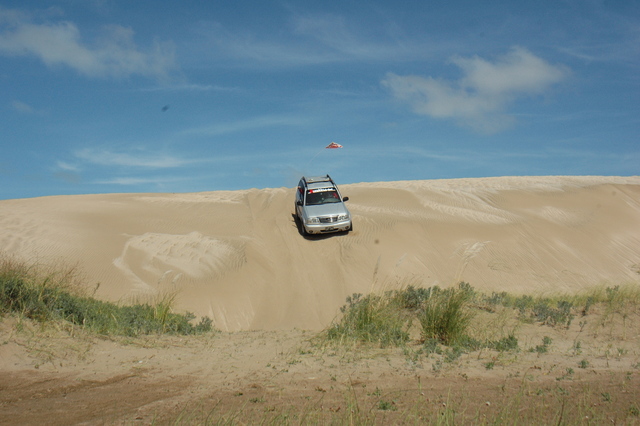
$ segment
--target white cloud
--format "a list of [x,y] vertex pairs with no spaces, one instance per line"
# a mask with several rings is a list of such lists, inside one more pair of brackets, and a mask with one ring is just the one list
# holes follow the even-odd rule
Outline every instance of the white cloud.
[[125,153],[112,152],[107,150],[99,150],[86,148],[75,152],[75,156],[80,159],[96,165],[111,166],[139,167],[146,168],[174,168],[183,166],[192,163],[191,161],[167,155],[149,155],[143,152],[136,155]]
[[242,90],[237,87],[230,87],[214,85],[190,84],[176,84],[168,85],[164,84],[159,86],[147,88],[140,89],[141,91],[148,92],[176,92],[180,91],[189,92],[238,92]]
[[68,172],[79,172],[80,170],[81,169],[77,166],[66,162],[61,161],[57,161],[56,166],[59,169]]
[[189,129],[184,131],[185,134],[196,134],[214,136],[239,132],[264,128],[283,126],[290,126],[294,127],[308,124],[306,119],[301,118],[294,116],[283,116],[272,115],[268,116],[263,116],[231,122]]
[[16,111],[18,112],[27,114],[31,114],[35,113],[35,111],[31,106],[26,103],[21,101],[16,100],[11,103],[12,108]]
[[155,43],[151,50],[145,53],[137,47],[133,40],[134,33],[132,29],[114,25],[104,28],[104,36],[92,46],[87,45],[82,39],[79,28],[73,23],[65,21],[35,24],[23,14],[19,14],[14,11],[0,9],[0,50],[0,54],[22,56],[36,56],[48,66],[65,65],[84,75],[91,77],[123,77],[135,75],[164,78],[174,66],[174,49],[170,43]]
[[505,112],[509,104],[521,97],[542,94],[554,84],[559,82],[567,76],[568,71],[565,67],[552,65],[537,57],[525,49],[516,47],[493,63],[479,57],[468,58],[456,57],[451,61],[463,71],[464,76],[456,81],[452,81],[412,75],[408,76],[401,76],[391,73],[382,82],[396,98],[409,103],[417,114],[444,119],[454,119],[459,123],[485,133],[492,133],[504,129],[513,123],[514,119]]
[[377,26],[359,26],[341,16],[328,14],[295,15],[277,31],[266,34],[256,33],[254,29],[246,29],[227,26],[220,23],[201,23],[197,30],[207,42],[207,46],[214,46],[225,54],[250,63],[276,67],[303,66],[360,61],[373,62],[415,60],[417,56],[431,55],[436,51],[449,48],[451,43],[433,43],[415,42],[403,35],[392,35],[384,28]]
[[279,40],[272,35],[264,36],[254,34],[249,31],[243,31],[237,28],[229,29],[218,22],[207,25],[201,25],[198,31],[204,36],[208,46],[213,46],[228,55],[250,63],[280,67],[328,63],[337,61],[339,57],[334,51],[316,46],[312,47],[295,37],[289,37],[285,40]]
[[185,179],[167,178],[164,177],[160,178],[146,178],[124,177],[117,177],[115,178],[102,180],[98,180],[94,182],[95,184],[118,185],[128,186],[132,185],[151,184],[155,184],[159,185],[168,183],[179,182]]
[[358,35],[347,23],[344,18],[337,16],[328,15],[324,16],[317,16],[295,17],[294,22],[295,34],[307,37],[318,42],[319,45],[336,53],[336,57],[343,60],[348,59],[374,59],[378,60],[396,57],[402,49],[396,44],[375,43],[365,38]]

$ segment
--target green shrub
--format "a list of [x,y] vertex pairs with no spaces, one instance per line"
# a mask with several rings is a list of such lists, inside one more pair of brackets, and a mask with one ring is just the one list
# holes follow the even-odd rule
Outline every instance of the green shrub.
[[378,409],[384,411],[388,410],[395,411],[398,409],[393,401],[380,400],[378,403]]
[[331,325],[325,334],[328,339],[334,341],[354,341],[374,343],[378,343],[382,346],[393,345],[397,346],[405,343],[409,338],[408,329],[408,319],[403,314],[397,298],[387,294],[380,296],[372,294],[364,297],[360,294],[355,294],[347,298],[347,304],[341,308],[343,315],[339,321]]
[[398,297],[403,308],[413,310],[421,308],[425,302],[431,295],[432,291],[437,291],[438,287],[430,288],[416,288],[410,284],[406,289],[395,292]]
[[531,348],[529,352],[535,352],[539,354],[547,353],[550,345],[551,345],[552,341],[551,337],[545,336],[544,336],[542,340],[542,345],[536,345],[535,348]]
[[516,337],[512,333],[508,336],[496,341],[489,342],[487,346],[500,352],[514,351],[518,349],[518,341]]
[[398,346],[407,342],[409,338],[408,330],[414,318],[420,322],[423,342],[439,342],[446,345],[455,345],[461,350],[476,350],[484,345],[480,342],[469,337],[466,332],[473,315],[469,305],[475,294],[470,285],[461,282],[458,288],[442,289],[438,287],[420,288],[409,286],[405,289],[386,293],[382,295],[368,295],[354,294],[346,299],[347,303],[341,308],[342,316],[339,321],[333,323],[325,333],[326,339],[334,341],[354,341],[378,343],[383,346],[392,345]]
[[[505,292],[497,293],[494,292],[490,297],[484,296],[480,300],[489,306],[501,305],[508,308],[513,308],[517,310],[521,319],[528,322],[532,322],[536,321],[546,325],[553,326],[563,325],[569,327],[575,315],[573,312],[574,302],[577,298],[564,297],[559,300],[546,297],[534,297],[530,295],[525,295],[514,297]],[[582,310],[582,314],[586,315],[590,306],[593,302],[593,298],[587,298],[585,301],[585,306]]]
[[452,363],[453,362],[462,356],[462,354],[466,353],[465,349],[461,346],[459,345],[455,345],[445,349],[443,353],[444,357],[444,361],[448,363]]
[[521,314],[523,314],[534,305],[534,299],[532,296],[528,295],[524,295],[517,298],[516,299],[513,303],[513,307],[519,310]]
[[439,342],[438,340],[433,338],[428,338],[430,339],[425,339],[423,343],[423,350],[427,355],[428,354],[440,353]]
[[571,311],[572,306],[573,306],[571,302],[562,300],[557,303],[557,307],[555,308],[551,306],[552,302],[548,299],[543,299],[534,305],[532,312],[536,320],[544,324],[553,326],[560,325],[565,325],[569,327],[574,316]]
[[174,297],[165,298],[155,305],[145,304],[135,304],[131,306],[121,306],[84,296],[73,290],[75,276],[72,270],[68,271],[49,273],[42,276],[38,268],[30,268],[21,263],[6,259],[0,259],[0,314],[15,313],[40,322],[51,321],[66,321],[97,333],[132,336],[155,333],[192,334],[210,331],[212,327],[212,321],[205,317],[196,326],[190,322],[196,317],[189,313],[183,315],[170,312]]
[[510,296],[505,292],[501,292],[499,293],[493,292],[491,296],[485,297],[484,302],[490,305],[494,306],[499,305],[503,306],[507,306],[511,305]]
[[422,328],[422,336],[424,340],[431,339],[436,339],[447,345],[450,345],[455,343],[466,335],[467,329],[473,317],[473,313],[469,308],[468,304],[472,294],[468,288],[462,286],[458,289],[452,288],[441,290],[436,287],[432,291],[430,296],[425,302],[423,308],[418,314],[418,319]]

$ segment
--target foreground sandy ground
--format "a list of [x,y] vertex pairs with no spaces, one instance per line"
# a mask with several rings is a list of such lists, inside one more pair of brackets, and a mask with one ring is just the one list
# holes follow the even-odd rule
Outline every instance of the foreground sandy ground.
[[[107,339],[87,336],[80,332],[18,323],[16,319],[5,319],[0,325],[2,340],[0,348],[0,424],[403,424],[640,424],[640,312],[633,312],[624,327],[620,317],[603,323],[597,311],[577,319],[569,329],[531,324],[517,327],[519,350],[500,353],[486,349],[457,356],[421,353],[421,344],[416,341],[403,348],[356,347],[339,348],[314,344],[316,334],[299,330],[226,332],[194,337],[148,337],[141,339]],[[547,350],[537,351],[545,336],[552,340]]]
[[[353,184],[341,188],[355,219],[353,233],[304,239],[293,217],[293,192],[288,188],[190,194],[121,194],[72,196],[0,201],[0,244],[5,252],[36,263],[74,265],[86,276],[87,290],[98,298],[123,302],[176,294],[176,309],[212,318],[219,332],[190,338],[153,336],[143,339],[103,339],[59,325],[43,327],[10,317],[0,321],[0,424],[142,424],[257,423],[450,423],[510,423],[538,418],[541,423],[628,424],[639,423],[640,351],[638,311],[612,317],[598,311],[574,320],[568,329],[529,324],[517,326],[519,350],[506,353],[483,351],[455,356],[425,353],[417,339],[405,348],[335,348],[311,344],[315,336],[335,319],[348,294],[384,291],[409,285],[448,287],[464,280],[483,293],[507,291],[514,294],[578,293],[597,286],[640,285],[640,177],[516,177],[504,178]],[[552,341],[546,352],[536,350],[546,336]]]

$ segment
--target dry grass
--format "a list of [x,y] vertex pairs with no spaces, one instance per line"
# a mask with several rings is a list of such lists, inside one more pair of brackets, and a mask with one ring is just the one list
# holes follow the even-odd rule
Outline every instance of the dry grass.
[[[301,334],[284,349],[282,332],[266,333],[262,338],[253,333],[223,333],[195,336],[133,336],[123,349],[122,341],[113,342],[122,358],[112,359],[113,350],[102,350],[110,356],[103,359],[120,368],[133,360],[150,359],[157,363],[146,368],[137,361],[131,369],[131,383],[108,379],[85,388],[62,381],[60,392],[69,393],[69,404],[94,404],[93,390],[104,386],[104,395],[110,395],[102,419],[117,423],[134,422],[143,406],[136,407],[117,415],[108,410],[122,398],[131,399],[163,389],[146,420],[156,424],[443,424],[640,424],[640,290],[635,286],[603,287],[578,295],[513,296],[505,293],[485,295],[465,285],[449,291],[408,287],[400,291],[349,298],[340,317],[322,334]],[[25,352],[38,372],[62,369],[72,359],[80,371],[96,365],[97,334],[86,327],[61,319],[30,318],[25,312],[3,313],[1,346]],[[471,314],[454,340],[441,333],[428,334],[419,317],[437,301],[446,307],[441,295],[456,295],[459,290],[466,297],[446,315]],[[76,275],[70,272],[57,273],[4,259],[0,271],[3,280],[26,278],[42,293],[51,288],[74,289]],[[25,383],[14,389],[4,386],[0,417],[33,424],[32,409],[21,409],[18,417],[1,417],[12,404],[45,403],[48,391],[31,392],[32,400],[21,397],[29,388]],[[176,294],[167,294],[155,302],[152,316],[168,321]],[[86,416],[89,422],[101,421],[93,409]],[[46,387],[54,390],[56,381],[65,379],[57,374]],[[114,383],[119,383],[116,394],[110,390]],[[179,377],[180,386],[171,383]]]
[[212,331],[212,321],[204,317],[196,326],[190,322],[196,317],[189,313],[179,314],[172,312],[176,294],[163,295],[153,303],[140,303],[129,305],[119,305],[103,301],[87,296],[81,285],[77,268],[61,269],[53,269],[37,265],[31,265],[4,256],[0,261],[0,313],[16,315],[41,322],[67,322],[99,334],[133,336],[142,334],[161,333],[191,334]]

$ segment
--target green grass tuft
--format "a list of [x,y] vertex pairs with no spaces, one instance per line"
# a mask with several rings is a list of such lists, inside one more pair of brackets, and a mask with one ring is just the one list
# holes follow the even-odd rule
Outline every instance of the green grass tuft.
[[473,295],[473,291],[462,282],[459,288],[452,288],[441,290],[437,287],[433,287],[430,297],[424,301],[422,309],[418,312],[418,319],[422,328],[422,336],[424,340],[432,339],[436,339],[446,345],[454,344],[466,337],[467,330],[470,323],[473,318],[473,313],[469,308],[469,303]]
[[359,342],[376,343],[382,346],[398,346],[409,340],[409,335],[407,331],[408,325],[407,318],[401,314],[401,308],[397,298],[386,296],[369,295],[364,297],[360,294],[355,294],[347,298],[347,304],[341,308],[343,316],[339,322],[335,322],[327,329],[326,338],[331,341],[345,342]]
[[355,294],[347,298],[347,304],[341,308],[342,316],[329,327],[324,335],[327,341],[343,343],[350,342],[376,343],[382,346],[401,346],[409,340],[409,330],[414,320],[418,321],[422,328],[422,337],[424,341],[436,340],[447,345],[460,343],[464,347],[481,346],[466,335],[466,331],[473,316],[469,303],[475,293],[467,283],[461,283],[458,289],[443,289],[436,287],[426,289],[410,286],[402,290],[390,291],[380,295],[371,294],[366,296]]
[[58,321],[65,321],[100,334],[134,336],[154,333],[195,334],[212,330],[212,321],[205,316],[197,325],[191,323],[196,317],[190,313],[178,314],[171,312],[175,296],[164,297],[156,304],[142,303],[126,306],[122,306],[83,295],[77,282],[78,277],[74,269],[51,272],[43,272],[43,268],[33,267],[9,258],[1,258],[0,263],[0,314],[16,314],[39,322]]

